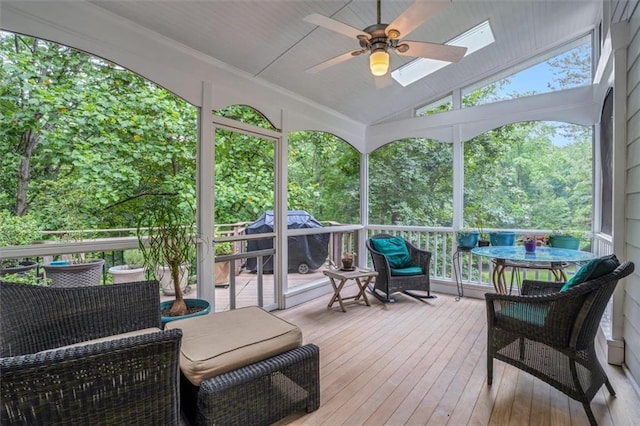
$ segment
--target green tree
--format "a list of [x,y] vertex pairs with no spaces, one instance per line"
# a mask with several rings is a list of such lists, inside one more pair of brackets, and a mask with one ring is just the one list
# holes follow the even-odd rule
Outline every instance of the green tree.
[[441,142],[417,138],[412,138],[393,142],[378,149],[370,154],[369,171],[370,183],[369,222],[379,224],[437,226],[450,226],[452,222],[453,208],[453,176],[452,145]]
[[2,163],[0,178],[4,189],[0,199],[0,207],[11,210],[20,217],[30,210],[44,229],[59,229],[118,226],[133,226],[137,213],[136,204],[127,201],[158,192],[158,188],[170,188],[173,193],[185,193],[195,200],[196,110],[162,88],[114,64],[64,46],[24,36],[2,32],[0,36],[0,46],[3,63],[0,73],[0,127]]
[[360,183],[359,179],[360,171],[360,153],[343,140],[329,133],[314,131],[301,131],[289,134],[288,172],[289,176],[289,209],[300,209],[308,211],[318,220],[331,221],[342,223],[360,223]]

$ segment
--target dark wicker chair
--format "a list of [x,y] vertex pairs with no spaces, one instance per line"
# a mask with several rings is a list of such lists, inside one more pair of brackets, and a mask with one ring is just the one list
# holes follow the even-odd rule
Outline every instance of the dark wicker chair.
[[597,425],[589,403],[604,383],[612,396],[616,394],[596,356],[594,341],[604,310],[619,280],[632,273],[634,269],[633,263],[625,262],[612,272],[601,277],[579,284],[564,292],[558,292],[564,284],[555,282],[523,281],[522,296],[489,293],[485,295],[488,321],[487,366],[488,384],[492,383],[493,359],[501,360],[531,374],[549,384],[570,397],[582,403],[591,424]]
[[180,330],[161,331],[130,337],[84,345],[80,342],[148,328],[160,327],[159,287],[157,282],[144,282],[92,287],[54,288],[2,282],[0,286],[0,425],[178,425],[180,420],[179,403],[179,351],[182,334]]
[[[418,299],[435,298],[436,296],[430,294],[430,266],[431,254],[429,251],[421,250],[405,240],[405,243],[411,257],[413,265],[422,268],[422,273],[414,275],[393,275],[386,257],[384,254],[374,249],[371,243],[371,239],[390,238],[394,236],[387,234],[377,234],[366,240],[366,246],[371,256],[374,268],[378,275],[375,279],[375,283],[369,286],[371,293],[383,303],[394,302],[391,294],[401,292]],[[426,295],[422,294],[412,293],[416,291],[426,292]]]

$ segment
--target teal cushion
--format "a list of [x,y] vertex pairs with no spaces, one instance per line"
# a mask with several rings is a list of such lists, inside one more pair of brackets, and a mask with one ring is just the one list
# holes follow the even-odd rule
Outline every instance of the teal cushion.
[[375,250],[385,255],[391,269],[400,269],[413,266],[409,253],[404,240],[399,237],[391,237],[389,238],[375,238],[371,239],[371,244],[374,249]]
[[544,307],[519,303],[516,302],[511,304],[500,310],[497,314],[502,317],[514,319],[523,322],[541,327],[545,325],[546,318],[548,311],[547,307]]
[[415,266],[411,266],[409,267],[402,268],[396,269],[392,268],[391,271],[391,275],[396,276],[408,276],[419,275],[423,274],[423,269],[420,267]]
[[598,278],[614,271],[620,264],[615,255],[610,255],[591,260],[580,268],[572,278],[567,281],[559,292],[563,292],[568,290],[572,287],[590,280]]

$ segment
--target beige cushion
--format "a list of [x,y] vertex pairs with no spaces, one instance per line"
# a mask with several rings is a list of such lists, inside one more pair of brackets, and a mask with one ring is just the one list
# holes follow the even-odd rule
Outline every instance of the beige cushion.
[[156,327],[142,329],[116,335],[108,336],[102,338],[94,339],[60,347],[43,351],[40,352],[47,352],[56,351],[60,349],[64,349],[83,346],[90,344],[105,342],[116,340],[124,338],[153,333],[161,332],[162,330]]
[[302,334],[299,328],[255,306],[168,322],[164,329],[181,328],[183,333],[180,362],[182,372],[194,385],[199,386],[202,381],[215,376],[299,347],[302,343]]

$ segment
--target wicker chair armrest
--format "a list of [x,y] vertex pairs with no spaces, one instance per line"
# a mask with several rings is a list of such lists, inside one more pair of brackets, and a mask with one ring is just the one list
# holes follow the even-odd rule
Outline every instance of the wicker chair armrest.
[[543,281],[527,280],[523,280],[521,291],[521,295],[539,295],[550,294],[554,293],[559,292],[564,284],[563,282],[553,282]]
[[417,266],[419,266],[423,268],[425,274],[429,275],[430,262],[431,258],[431,252],[426,250],[421,249],[407,242],[407,246],[409,250],[409,253],[412,259],[412,263]]
[[487,306],[487,319],[490,327],[498,327],[510,330],[514,332],[521,332],[538,340],[554,345],[566,345],[571,337],[575,320],[583,304],[582,292],[570,292],[541,295],[507,295],[490,293],[484,294]]
[[177,425],[179,420],[179,398],[178,383],[181,330],[175,329],[109,341],[19,356],[0,358],[0,390],[3,397],[0,401],[0,424],[101,424],[105,425],[138,424],[156,424]]

